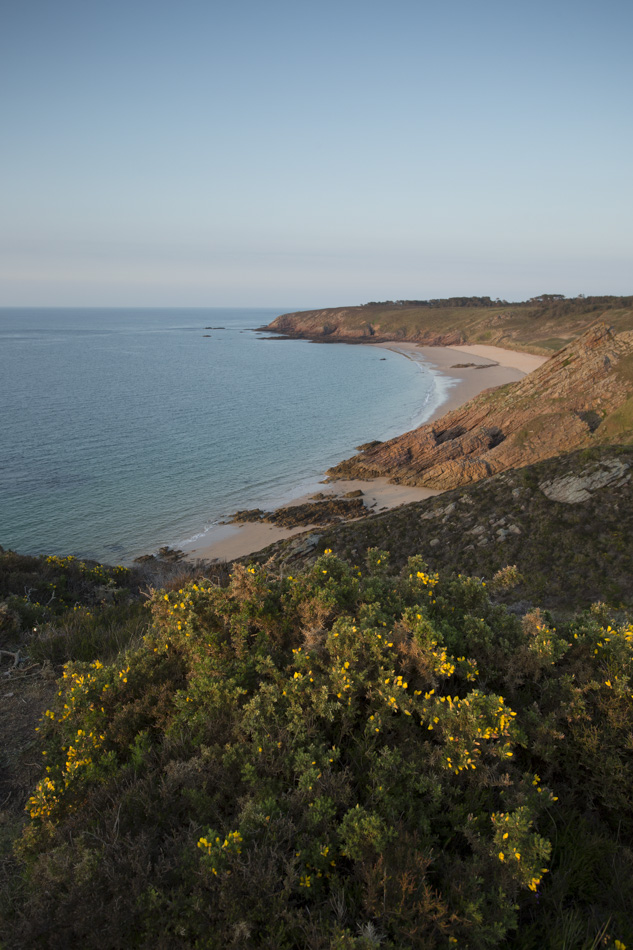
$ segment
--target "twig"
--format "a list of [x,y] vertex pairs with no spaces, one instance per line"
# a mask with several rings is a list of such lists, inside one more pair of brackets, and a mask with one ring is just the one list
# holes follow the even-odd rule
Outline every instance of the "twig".
[[116,818],[113,827],[114,842],[116,842],[118,838],[119,831],[120,813],[123,802],[121,802],[118,808]]
[[0,655],[5,655],[13,658],[13,668],[17,667],[21,661],[20,655],[20,651],[18,649],[16,652],[8,651],[0,648]]
[[41,663],[34,663],[29,666],[24,668],[25,669],[20,670],[20,675],[23,676],[28,674],[30,670],[36,669],[40,672]]

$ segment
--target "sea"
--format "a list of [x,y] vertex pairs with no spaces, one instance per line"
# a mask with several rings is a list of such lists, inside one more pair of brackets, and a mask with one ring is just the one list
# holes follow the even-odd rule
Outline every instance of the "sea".
[[373,439],[387,439],[422,423],[445,400],[452,381],[423,360],[378,347],[278,339],[258,330],[284,311],[276,308],[228,309],[5,309],[0,309],[0,546],[26,554],[54,553],[125,564],[164,545],[177,548],[205,539],[205,534],[239,508],[272,508],[317,490],[327,468],[353,453],[356,446]]

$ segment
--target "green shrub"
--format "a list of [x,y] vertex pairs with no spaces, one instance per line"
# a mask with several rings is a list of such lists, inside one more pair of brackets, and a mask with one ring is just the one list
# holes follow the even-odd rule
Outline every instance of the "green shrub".
[[47,768],[28,805],[30,820],[18,848],[25,872],[21,901],[14,904],[5,946],[90,947],[360,947],[417,948],[562,947],[576,925],[565,917],[571,906],[586,924],[581,940],[632,941],[631,835],[633,627],[610,625],[598,610],[554,631],[547,615],[531,614],[523,623],[489,600],[485,585],[477,578],[441,579],[418,557],[395,575],[384,552],[370,551],[363,572],[327,552],[298,577],[271,577],[263,567],[236,567],[226,590],[202,580],[152,597],[152,625],[143,642],[111,663],[71,663],[66,668],[56,704],[41,721]]

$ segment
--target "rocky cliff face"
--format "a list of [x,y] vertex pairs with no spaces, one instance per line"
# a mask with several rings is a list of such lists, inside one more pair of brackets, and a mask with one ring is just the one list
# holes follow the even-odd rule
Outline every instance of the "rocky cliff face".
[[396,331],[392,328],[381,326],[379,318],[375,320],[363,308],[351,307],[346,308],[306,311],[284,314],[277,318],[264,329],[292,338],[317,340],[321,342],[342,342],[375,343],[389,341],[395,338],[425,345],[449,346],[465,343],[465,337],[461,330],[452,330],[440,332],[427,327],[401,327]]
[[395,482],[444,490],[458,487],[497,473],[543,460],[601,440],[611,414],[621,408],[633,391],[630,367],[633,357],[633,330],[617,334],[604,324],[593,327],[519,382],[483,392],[473,400],[432,423],[370,448],[329,470],[328,475],[333,478],[369,478],[386,476]]

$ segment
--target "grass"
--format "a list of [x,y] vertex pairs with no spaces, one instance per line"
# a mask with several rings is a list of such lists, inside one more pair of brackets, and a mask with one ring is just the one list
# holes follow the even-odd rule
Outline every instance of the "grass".
[[558,351],[572,341],[573,337],[564,338],[560,337],[554,337],[549,339],[539,340],[535,340],[535,345],[542,349],[550,350],[553,352]]
[[26,645],[29,657],[35,662],[48,662],[57,665],[72,661],[88,662],[98,658],[111,659],[125,649],[140,642],[147,630],[148,622],[147,613],[142,603],[137,602],[120,606],[105,605],[96,611],[85,608],[73,609],[60,617],[40,625],[28,639]]
[[624,436],[624,440],[628,442],[632,440],[633,426],[633,395],[625,403],[604,419],[599,428],[599,436],[605,441],[620,441]]

